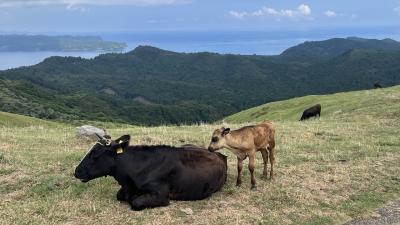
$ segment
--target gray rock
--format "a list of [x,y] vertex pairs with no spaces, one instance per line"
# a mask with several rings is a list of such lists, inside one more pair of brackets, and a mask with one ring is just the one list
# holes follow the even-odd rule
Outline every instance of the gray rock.
[[89,125],[82,125],[84,126],[76,127],[76,136],[79,138],[81,138],[95,141],[99,139],[98,138],[96,135],[97,134],[101,136],[104,136],[106,133],[104,129],[102,129]]
[[181,208],[180,211],[188,215],[192,215],[193,214],[193,210],[190,208]]

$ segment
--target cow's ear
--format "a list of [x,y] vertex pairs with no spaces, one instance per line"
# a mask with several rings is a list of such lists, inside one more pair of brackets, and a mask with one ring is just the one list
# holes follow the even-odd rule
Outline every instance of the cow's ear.
[[107,134],[106,133],[103,137],[106,139],[110,139],[111,141],[111,136]]
[[222,137],[223,136],[227,135],[230,131],[230,128],[224,128],[222,133]]
[[130,135],[124,135],[120,137],[121,138],[116,139],[112,145],[112,146],[114,149],[118,149],[123,148],[123,149],[129,145],[130,139]]

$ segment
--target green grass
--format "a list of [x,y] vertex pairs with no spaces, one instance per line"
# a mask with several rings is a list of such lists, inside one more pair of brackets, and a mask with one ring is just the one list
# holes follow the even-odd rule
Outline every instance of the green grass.
[[55,125],[55,123],[53,122],[43,120],[31,117],[20,115],[4,112],[0,112],[0,127],[4,126],[7,127],[18,127],[37,126],[48,126]]
[[[80,124],[69,125],[61,124],[57,126],[27,123],[23,125],[6,124],[0,118],[0,124],[5,124],[0,129],[0,224],[181,224],[185,223],[208,224],[339,224],[356,217],[367,215],[374,209],[400,197],[400,138],[400,86],[387,89],[339,94],[328,96],[310,96],[282,102],[272,103],[271,108],[277,112],[268,111],[266,118],[273,120],[276,125],[277,157],[276,178],[273,182],[262,178],[262,158],[258,153],[256,164],[257,192],[250,191],[250,179],[246,160],[243,172],[243,187],[235,187],[236,167],[236,157],[227,150],[221,151],[228,156],[228,180],[222,190],[206,200],[191,202],[172,201],[170,206],[136,212],[130,211],[129,206],[118,202],[115,197],[118,187],[117,183],[110,177],[98,179],[85,184],[73,178],[74,168],[93,143],[75,138],[75,127]],[[106,123],[102,124],[114,138],[127,133],[132,135],[132,144],[161,144],[178,145],[189,143],[206,146],[209,142],[212,131],[223,124],[206,124],[197,126],[176,126],[142,127]],[[319,101],[323,107],[323,113],[321,119],[299,122],[294,109]],[[264,120],[259,117],[251,119],[248,113],[243,115],[245,119],[236,123],[227,123],[223,125],[236,129],[246,124],[241,121]],[[189,216],[180,210],[191,207],[193,214]],[[285,115],[285,107],[289,112]]]
[[276,121],[298,121],[305,109],[318,103],[321,104],[322,108],[321,112],[322,116],[342,120],[346,120],[346,117],[358,114],[361,116],[378,116],[382,113],[380,107],[384,106],[385,114],[387,114],[400,117],[400,112],[398,106],[400,103],[400,86],[394,86],[394,87],[382,89],[340,93],[329,95],[317,95],[295,98],[289,100],[269,103],[240,112],[227,117],[225,121],[232,123],[241,123],[267,120]]

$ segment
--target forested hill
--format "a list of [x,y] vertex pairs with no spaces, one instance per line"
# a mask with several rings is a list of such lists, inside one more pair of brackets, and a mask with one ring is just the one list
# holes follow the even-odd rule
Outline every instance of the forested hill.
[[302,44],[292,47],[284,51],[281,55],[283,58],[288,59],[307,62],[312,61],[324,60],[339,56],[347,51],[354,49],[376,50],[391,51],[400,51],[400,42],[390,39],[376,40],[378,39],[366,39],[354,37],[347,38],[335,38],[323,41],[314,41],[306,42]]
[[101,37],[95,36],[58,36],[36,35],[0,35],[0,52],[25,52],[48,51],[61,51],[65,52],[82,51],[104,51],[111,52],[120,51],[124,50],[127,46],[125,43],[121,43],[108,41],[104,41]]
[[[311,94],[324,94],[351,90],[370,89],[375,81],[380,81],[383,86],[392,86],[400,83],[400,51],[395,50],[396,42],[374,40],[374,42],[392,43],[394,48],[372,47],[361,47],[355,45],[321,60],[316,60],[312,56],[308,62],[300,56],[296,61],[296,54],[287,52],[280,56],[262,56],[224,55],[212,53],[178,53],[147,46],[141,46],[128,53],[120,54],[105,54],[92,59],[87,59],[68,57],[52,57],[35,66],[25,67],[0,72],[0,111],[14,112],[41,118],[70,120],[79,119],[113,121],[152,125],[167,123],[188,123],[213,121],[247,108],[273,101]],[[354,43],[353,39],[341,39]]]

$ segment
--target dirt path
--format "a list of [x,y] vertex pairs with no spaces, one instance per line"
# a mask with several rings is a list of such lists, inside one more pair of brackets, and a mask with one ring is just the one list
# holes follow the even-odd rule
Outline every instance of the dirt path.
[[373,215],[367,218],[357,219],[355,219],[344,224],[345,225],[400,225],[400,199],[393,202],[387,206],[382,208],[377,209]]

